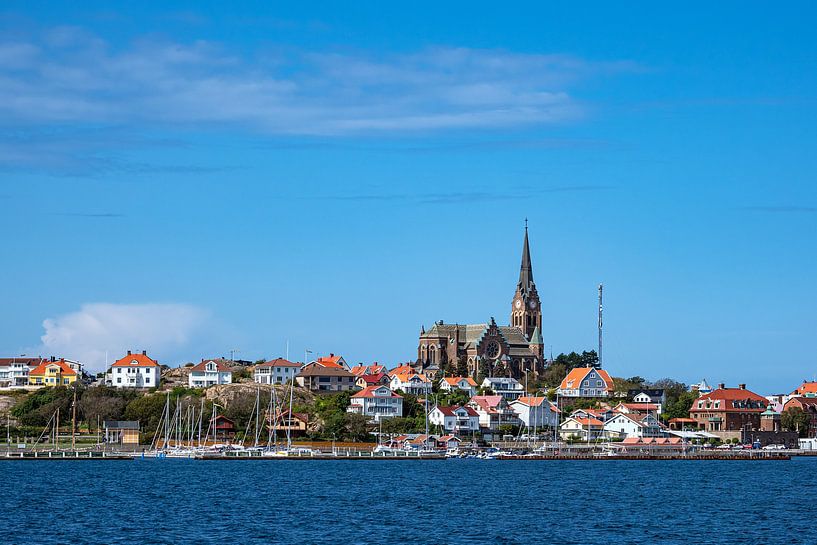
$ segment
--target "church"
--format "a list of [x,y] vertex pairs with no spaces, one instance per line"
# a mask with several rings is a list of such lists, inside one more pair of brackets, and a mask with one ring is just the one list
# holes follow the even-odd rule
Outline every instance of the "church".
[[508,376],[519,379],[531,372],[531,378],[542,372],[545,364],[543,339],[541,331],[542,319],[540,299],[534,282],[528,237],[527,224],[525,230],[519,278],[511,304],[510,326],[498,326],[493,316],[489,323],[475,324],[447,324],[442,321],[436,322],[427,332],[423,326],[419,338],[418,355],[415,365],[416,369],[434,378],[444,369],[450,370],[447,375],[455,373],[457,368],[466,364],[469,376],[475,377],[481,372],[487,376]]

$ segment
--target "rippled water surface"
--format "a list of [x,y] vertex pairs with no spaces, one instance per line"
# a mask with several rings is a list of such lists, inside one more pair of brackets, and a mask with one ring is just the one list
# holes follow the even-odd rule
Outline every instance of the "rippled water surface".
[[195,543],[210,544],[325,543],[348,544],[416,543],[420,544],[515,543],[568,544],[817,543],[817,457],[783,462],[709,461],[295,461],[277,460],[231,461],[157,460],[113,461],[0,461],[4,487],[0,502],[3,519],[0,542],[14,544],[47,543]]

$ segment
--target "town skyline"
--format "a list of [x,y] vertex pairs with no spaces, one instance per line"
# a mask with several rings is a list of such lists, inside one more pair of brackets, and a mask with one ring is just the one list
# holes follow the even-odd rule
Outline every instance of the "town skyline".
[[[0,328],[1,355],[27,354],[85,359],[95,371],[130,350],[147,351],[170,366],[219,355],[253,360],[286,355],[300,361],[305,350],[390,366],[416,358],[418,332],[438,319],[461,323],[508,322],[524,218],[530,218],[530,241],[541,305],[545,354],[596,349],[597,284],[605,284],[604,366],[614,375],[747,385],[762,393],[785,392],[817,373],[814,353],[817,198],[814,124],[817,50],[808,24],[817,8],[803,3],[800,15],[740,4],[708,5],[706,17],[646,3],[632,14],[603,4],[578,16],[571,9],[535,5],[515,13],[480,5],[418,6],[411,10],[376,6],[308,7],[252,5],[252,19],[235,9],[181,2],[171,12],[150,6],[52,2],[46,7],[11,1],[0,12],[0,198],[5,247],[0,262],[0,279],[11,313]],[[745,29],[763,29],[764,40],[746,41]]]

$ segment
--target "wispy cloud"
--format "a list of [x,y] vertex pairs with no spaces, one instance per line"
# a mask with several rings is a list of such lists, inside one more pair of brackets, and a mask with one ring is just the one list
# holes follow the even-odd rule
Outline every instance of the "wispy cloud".
[[817,207],[793,205],[770,206],[767,205],[763,206],[747,206],[737,207],[738,210],[755,212],[778,213],[817,213]]
[[431,48],[409,54],[313,52],[285,49],[246,57],[209,42],[182,43],[143,38],[121,49],[80,28],[56,28],[26,42],[0,42],[0,117],[5,124],[124,123],[241,126],[271,134],[330,135],[519,126],[562,122],[583,115],[582,107],[569,91],[578,80],[636,70],[631,62],[594,62],[566,55],[533,54],[451,47]]

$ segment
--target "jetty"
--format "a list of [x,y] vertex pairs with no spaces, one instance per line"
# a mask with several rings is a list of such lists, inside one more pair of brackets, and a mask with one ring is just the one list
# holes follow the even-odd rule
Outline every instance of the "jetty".
[[30,450],[28,451],[14,451],[0,452],[0,461],[6,460],[11,461],[16,460],[37,461],[35,460],[50,461],[85,460],[133,460],[132,456],[126,453],[116,453],[104,451],[46,451]]

